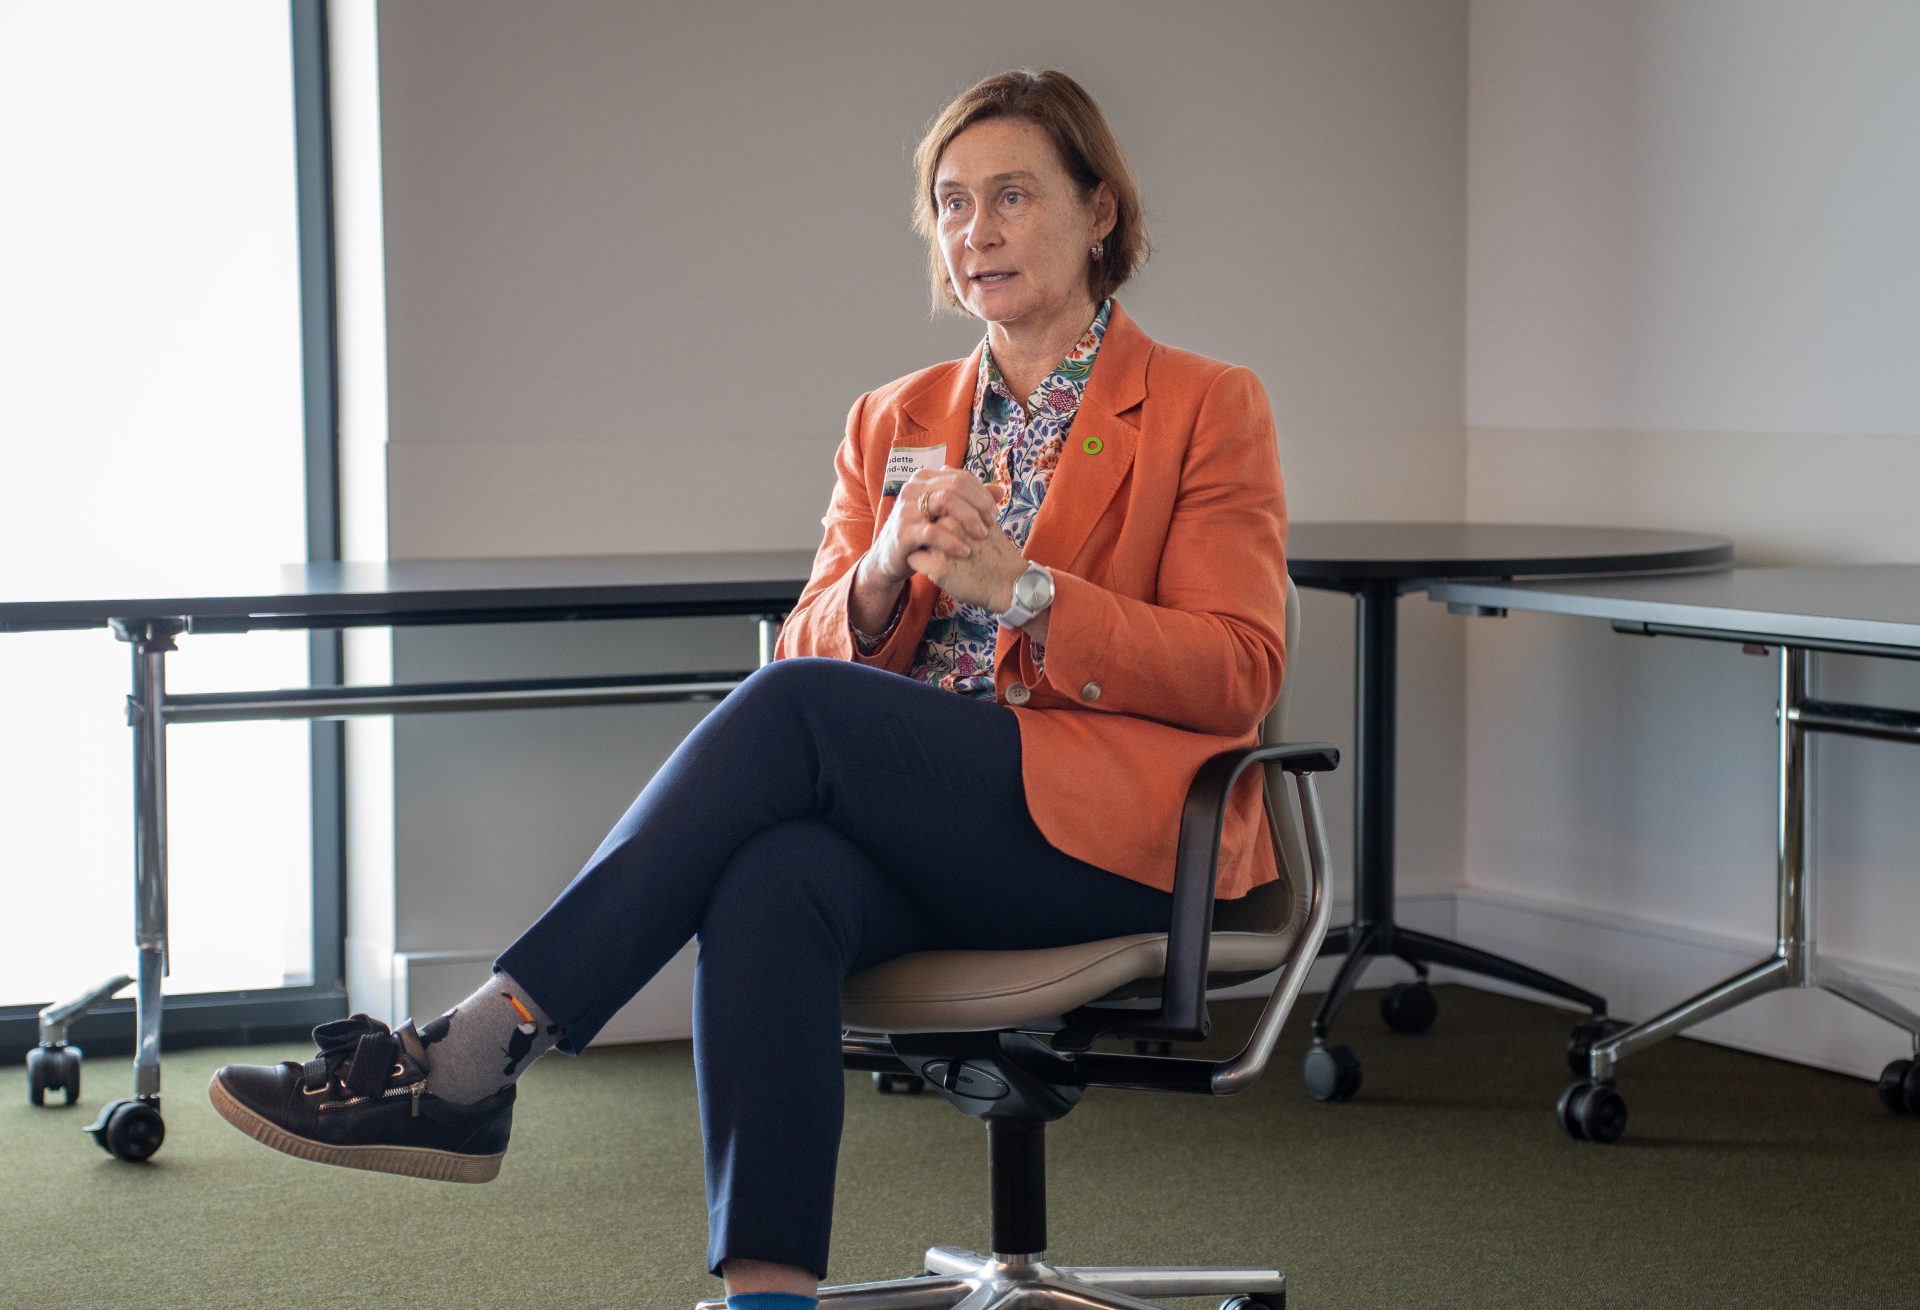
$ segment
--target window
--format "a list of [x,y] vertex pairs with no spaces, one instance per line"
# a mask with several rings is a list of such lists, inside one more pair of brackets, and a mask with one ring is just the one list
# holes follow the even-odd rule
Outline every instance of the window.
[[[230,0],[161,6],[130,0],[67,6],[0,1],[0,288],[0,547],[9,569],[109,572],[117,560],[190,567],[234,555],[289,561],[333,553],[330,447],[309,465],[310,396],[321,396],[322,440],[330,441],[331,346],[328,312],[302,297],[303,277],[326,298],[324,153],[320,7]],[[69,997],[133,966],[132,745],[122,705],[131,680],[131,648],[100,632],[0,635],[0,1015]],[[170,996],[213,994],[227,1005],[230,1031],[245,1023],[231,1008],[259,990],[331,991],[338,975],[337,854],[313,834],[337,828],[337,727],[296,721],[176,726],[169,730]],[[169,691],[240,690],[332,680],[333,638],[273,632],[183,638],[168,660]]]

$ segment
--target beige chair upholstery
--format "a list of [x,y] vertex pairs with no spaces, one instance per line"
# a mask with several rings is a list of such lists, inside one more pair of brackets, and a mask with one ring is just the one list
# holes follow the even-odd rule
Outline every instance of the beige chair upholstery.
[[[843,1022],[850,1030],[886,1033],[994,1030],[1038,1023],[1097,1002],[1157,996],[1167,957],[1167,933],[1111,938],[1076,946],[1014,951],[932,951],[896,958],[849,979],[843,990]],[[1211,933],[1208,990],[1217,990],[1269,974],[1279,967],[1300,924],[1283,882],[1264,884],[1241,901],[1227,903],[1246,925]]]

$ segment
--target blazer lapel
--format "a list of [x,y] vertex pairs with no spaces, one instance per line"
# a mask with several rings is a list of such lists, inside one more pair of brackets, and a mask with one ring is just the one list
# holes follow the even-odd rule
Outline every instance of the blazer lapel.
[[1024,554],[1033,561],[1068,570],[1127,474],[1139,439],[1138,409],[1146,394],[1146,364],[1153,344],[1115,301],[1108,328],[1062,454],[1032,528]]
[[[1023,553],[1029,560],[1068,569],[1130,470],[1139,437],[1138,410],[1146,395],[1146,366],[1153,344],[1115,301],[1103,343],[1067,441]],[[947,467],[964,466],[981,351],[977,349],[970,358],[932,376],[925,385],[902,400],[891,446],[945,445]],[[874,498],[877,505],[885,458],[875,472]]]
[[892,446],[920,446],[943,444],[946,450],[945,466],[959,469],[964,463],[981,351],[977,349],[969,359],[956,362],[949,370],[934,375],[926,385],[902,400],[898,425],[891,441]]

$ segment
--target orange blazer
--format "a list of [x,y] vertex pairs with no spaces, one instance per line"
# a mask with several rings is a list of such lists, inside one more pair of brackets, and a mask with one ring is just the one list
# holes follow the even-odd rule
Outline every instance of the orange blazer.
[[[1019,718],[1026,797],[1036,825],[1052,845],[1076,858],[1162,890],[1172,888],[1180,813],[1188,786],[1201,764],[1219,751],[1254,744],[1260,721],[1277,699],[1284,671],[1285,509],[1274,427],[1266,394],[1252,372],[1153,342],[1116,303],[1077,415],[1023,553],[1052,570],[1056,585],[1042,672],[1036,667],[1027,635],[1000,628],[994,661],[996,698]],[[836,457],[837,477],[809,584],[783,627],[775,655],[846,658],[907,673],[938,593],[929,579],[913,576],[904,614],[884,647],[860,655],[850,633],[847,604],[852,574],[899,497],[882,495],[890,448],[945,444],[947,467],[963,465],[979,358],[977,353],[903,377],[858,399]],[[1232,799],[1216,895],[1232,899],[1277,876],[1257,785],[1245,780]]]

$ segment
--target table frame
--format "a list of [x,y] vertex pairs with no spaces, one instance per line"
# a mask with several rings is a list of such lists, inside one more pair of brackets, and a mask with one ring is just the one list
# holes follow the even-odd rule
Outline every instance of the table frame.
[[1494,578],[1697,571],[1722,568],[1732,559],[1732,542],[1710,535],[1648,530],[1505,524],[1294,524],[1290,570],[1298,587],[1343,592],[1355,599],[1355,783],[1353,920],[1329,932],[1320,957],[1345,956],[1312,1021],[1312,1043],[1302,1069],[1311,1095],[1322,1100],[1344,1101],[1359,1089],[1361,1065],[1350,1049],[1328,1042],[1333,1022],[1375,957],[1395,956],[1412,968],[1419,982],[1412,996],[1404,984],[1388,990],[1381,1009],[1389,1024],[1405,1032],[1425,1031],[1435,1014],[1425,983],[1433,964],[1490,977],[1584,1006],[1598,1021],[1608,1011],[1604,997],[1541,970],[1467,944],[1402,926],[1396,921],[1395,794],[1399,598],[1443,578]]
[[[1743,612],[1717,627],[1706,612],[1688,611],[1701,621],[1677,623],[1654,617],[1631,618],[1620,605],[1543,585],[1444,583],[1428,588],[1429,597],[1464,615],[1504,616],[1510,608],[1609,619],[1616,632],[1645,636],[1678,636],[1774,650],[1776,662],[1776,942],[1771,955],[1651,1017],[1614,1034],[1595,1034],[1584,1063],[1591,1085],[1612,1090],[1619,1061],[1768,992],[1791,988],[1822,989],[1909,1033],[1913,1055],[1920,1060],[1920,1015],[1845,969],[1819,957],[1814,930],[1815,868],[1811,850],[1812,796],[1808,735],[1822,733],[1920,745],[1920,712],[1822,699],[1814,696],[1816,658],[1822,651],[1920,661],[1920,647],[1768,630],[1763,616]],[[1567,1125],[1576,1136],[1612,1141],[1624,1125],[1624,1102],[1620,1102],[1617,1127],[1600,1122],[1598,1134]],[[1584,1085],[1575,1083],[1561,1099],[1561,1118],[1568,1123],[1571,1094]]]
[[1320,954],[1345,957],[1312,1022],[1314,1043],[1324,1043],[1335,1019],[1373,958],[1389,955],[1400,958],[1424,980],[1434,964],[1492,977],[1582,1005],[1598,1018],[1607,1012],[1605,998],[1548,973],[1488,951],[1399,925],[1396,920],[1395,775],[1397,760],[1397,686],[1398,600],[1404,594],[1425,590],[1425,582],[1372,578],[1326,588],[1347,591],[1356,601],[1355,686],[1355,734],[1358,758],[1354,797],[1354,902],[1352,923],[1329,931]]
[[[75,1001],[42,1011],[42,1046],[64,1038],[66,1024],[134,980],[136,1029],[133,1099],[108,1103],[90,1129],[103,1147],[126,1159],[145,1159],[160,1143],[162,984],[168,970],[166,728],[172,723],[283,719],[336,719],[368,715],[594,706],[720,700],[753,670],[601,677],[532,678],[171,695],[166,690],[166,660],[182,633],[571,621],[733,615],[758,619],[758,663],[770,663],[780,619],[802,591],[812,556],[798,552],[764,557],[786,576],[752,580],[697,578],[682,583],[654,574],[627,587],[598,576],[587,586],[531,586],[522,578],[496,592],[480,585],[424,587],[391,596],[339,588],[170,600],[143,614],[137,601],[0,603],[0,632],[107,626],[132,652],[132,688],[126,705],[133,746],[135,794],[136,976],[120,978]],[[142,1107],[145,1127],[127,1139],[111,1125],[116,1111],[129,1104]],[[306,565],[311,576],[331,583],[341,565]],[[425,567],[484,570],[487,562],[471,561]]]

